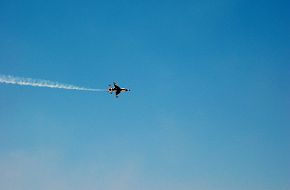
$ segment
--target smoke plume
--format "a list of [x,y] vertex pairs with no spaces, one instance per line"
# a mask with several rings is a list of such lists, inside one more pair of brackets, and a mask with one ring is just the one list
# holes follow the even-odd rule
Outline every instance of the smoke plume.
[[95,91],[93,92],[101,91],[105,91],[105,89],[98,89],[81,87],[73,85],[60,83],[47,80],[36,79],[28,78],[16,77],[8,75],[0,75],[0,83],[8,84],[12,84],[16,85],[25,86],[42,87],[53,88],[69,90],[86,91]]

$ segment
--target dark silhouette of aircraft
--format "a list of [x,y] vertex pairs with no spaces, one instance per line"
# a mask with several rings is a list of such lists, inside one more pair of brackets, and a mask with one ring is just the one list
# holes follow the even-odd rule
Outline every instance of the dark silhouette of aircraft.
[[114,87],[113,88],[110,84],[108,90],[108,91],[111,95],[114,91],[115,93],[116,98],[118,98],[118,96],[121,92],[125,92],[130,91],[130,89],[124,88],[120,88],[119,85],[117,85],[114,81],[113,83]]

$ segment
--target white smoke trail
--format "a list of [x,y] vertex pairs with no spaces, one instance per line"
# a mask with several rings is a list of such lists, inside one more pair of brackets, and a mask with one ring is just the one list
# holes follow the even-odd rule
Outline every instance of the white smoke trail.
[[11,84],[25,86],[41,87],[54,88],[70,90],[87,91],[95,91],[93,92],[102,91],[107,91],[104,89],[100,89],[86,88],[72,85],[49,81],[48,80],[34,79],[28,78],[16,77],[8,75],[1,75],[0,73],[0,83]]

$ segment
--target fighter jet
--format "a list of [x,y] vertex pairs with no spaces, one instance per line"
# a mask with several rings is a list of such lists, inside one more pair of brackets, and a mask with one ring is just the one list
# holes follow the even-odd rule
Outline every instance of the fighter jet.
[[118,85],[114,82],[113,81],[114,89],[110,84],[108,90],[108,91],[111,95],[114,91],[115,93],[116,98],[118,98],[118,96],[121,92],[125,92],[130,91],[130,89],[122,88],[118,87],[120,86]]

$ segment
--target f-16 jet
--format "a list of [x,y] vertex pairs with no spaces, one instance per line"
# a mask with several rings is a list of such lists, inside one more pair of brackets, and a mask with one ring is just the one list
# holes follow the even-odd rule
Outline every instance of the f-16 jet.
[[125,92],[130,91],[130,89],[124,88],[120,88],[118,84],[114,82],[113,83],[114,87],[113,88],[110,84],[108,90],[108,91],[111,95],[114,91],[115,93],[116,98],[118,98],[118,96],[121,92]]

